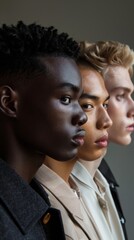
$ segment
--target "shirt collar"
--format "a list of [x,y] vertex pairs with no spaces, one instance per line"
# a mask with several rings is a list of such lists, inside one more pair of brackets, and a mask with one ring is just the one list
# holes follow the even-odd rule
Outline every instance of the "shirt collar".
[[78,161],[77,161],[73,169],[72,174],[74,178],[76,178],[77,181],[82,183],[83,184],[88,188],[90,188],[94,190],[97,194],[97,195],[101,195],[101,197],[105,195],[106,187],[108,187],[108,183],[107,182],[100,172],[101,171],[97,170],[96,171],[94,178],[94,180],[91,175],[85,167],[85,166]]

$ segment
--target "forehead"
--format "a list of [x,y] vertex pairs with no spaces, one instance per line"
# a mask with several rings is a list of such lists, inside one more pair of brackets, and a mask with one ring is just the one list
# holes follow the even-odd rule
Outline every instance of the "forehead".
[[82,86],[84,90],[84,92],[87,92],[91,94],[91,93],[97,96],[99,96],[97,97],[104,95],[102,96],[108,95],[107,92],[106,87],[105,89],[104,81],[100,73],[99,73],[95,70],[91,68],[92,69],[84,68],[80,68],[80,70],[82,77]]
[[116,67],[110,66],[112,67],[109,67],[104,76],[105,81],[105,85],[109,93],[119,88],[123,88],[129,90],[127,91],[133,92],[134,88],[134,86],[132,82],[129,74],[128,69],[124,68],[126,67],[118,66],[114,66]]
[[46,57],[41,59],[41,63],[43,64],[46,69],[47,74],[46,75],[46,79],[49,79],[48,84],[52,85],[51,84],[52,81],[52,84],[57,84],[57,86],[67,84],[71,84],[79,88],[81,87],[81,78],[79,70],[74,60],[70,58],[60,57]]

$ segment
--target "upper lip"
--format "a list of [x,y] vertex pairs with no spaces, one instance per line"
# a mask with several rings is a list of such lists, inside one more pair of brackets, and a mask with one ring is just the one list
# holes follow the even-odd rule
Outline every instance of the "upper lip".
[[134,123],[132,123],[132,124],[127,127],[129,128],[130,127],[134,127]]
[[106,134],[104,135],[95,141],[95,142],[108,141],[108,134]]
[[85,134],[85,130],[84,129],[80,129],[78,132],[73,138],[74,139],[81,137],[83,137],[84,139]]

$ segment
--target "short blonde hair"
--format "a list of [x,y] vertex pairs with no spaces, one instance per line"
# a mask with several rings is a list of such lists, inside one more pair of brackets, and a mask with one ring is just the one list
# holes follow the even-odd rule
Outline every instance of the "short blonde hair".
[[134,52],[128,45],[120,43],[121,42],[111,41],[99,41],[95,43],[91,43],[86,41],[82,41],[84,42],[80,42],[80,56],[78,60],[78,65],[81,64],[85,65],[85,63],[88,67],[88,64],[94,68],[102,74],[104,74],[108,67],[111,66],[121,66],[127,68],[130,75],[132,78],[133,73],[134,57]]

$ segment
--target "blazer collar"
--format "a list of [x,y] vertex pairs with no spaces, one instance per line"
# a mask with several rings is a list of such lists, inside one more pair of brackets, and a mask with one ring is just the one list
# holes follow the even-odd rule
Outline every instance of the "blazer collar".
[[[83,219],[81,215],[80,209],[80,205],[79,196],[77,197],[73,190],[70,187],[62,178],[49,168],[45,165],[42,165],[36,174],[36,179],[49,191],[63,204],[66,209],[74,215],[81,219]],[[77,187],[76,192],[79,191]],[[75,200],[75,205],[74,203]]]
[[[32,183],[32,187],[21,178],[14,170],[9,167],[7,163],[0,159],[0,199],[6,207],[10,213],[10,214],[24,234],[28,232],[39,220],[47,211],[49,207],[47,203],[46,204],[47,198],[47,196],[43,189],[41,194],[42,196],[39,195],[41,191],[41,188],[39,187],[37,182],[33,181]],[[39,194],[37,193],[37,189],[39,189]],[[34,185],[36,190],[35,192],[34,187]]]
[[[80,194],[79,190],[77,186],[75,186],[76,191],[78,192],[78,196],[75,194],[68,184],[66,184],[64,180],[53,171],[46,166],[44,165],[42,165],[38,171],[36,175],[37,180],[47,189],[49,195],[49,191],[65,208],[70,214],[74,220],[72,220],[77,222],[77,223],[83,230],[90,240],[89,236],[92,238],[90,239],[95,239],[97,240],[98,238],[92,225],[89,220],[89,224],[85,223],[83,217],[82,208],[81,210],[82,204],[80,198]],[[75,181],[74,180],[70,180],[73,181],[73,185],[75,185]],[[71,184],[72,186],[72,181]]]

